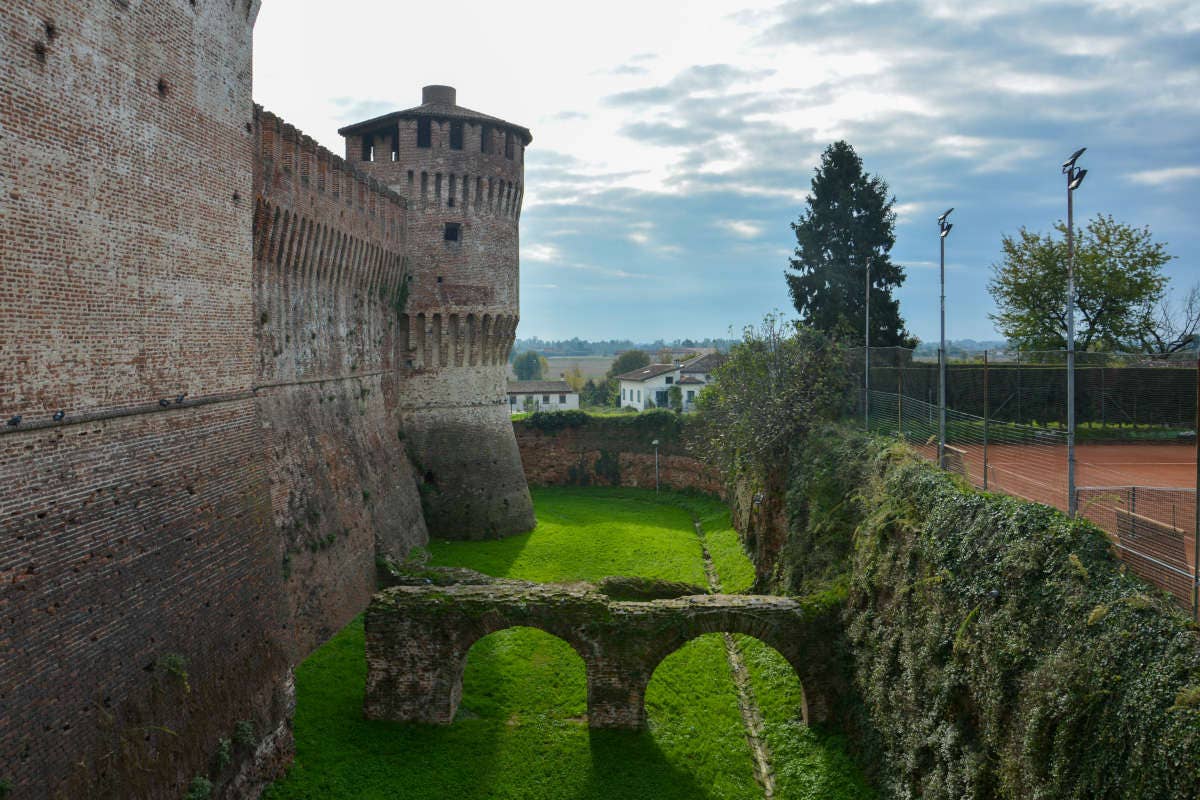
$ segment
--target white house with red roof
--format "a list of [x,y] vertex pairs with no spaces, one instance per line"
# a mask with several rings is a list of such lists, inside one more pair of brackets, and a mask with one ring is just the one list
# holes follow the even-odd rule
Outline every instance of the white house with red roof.
[[683,411],[693,411],[701,389],[710,382],[712,371],[724,361],[725,355],[712,353],[685,363],[653,364],[617,376],[619,387],[619,403],[621,407],[642,410],[658,407],[670,408],[669,396],[672,385],[680,387]]

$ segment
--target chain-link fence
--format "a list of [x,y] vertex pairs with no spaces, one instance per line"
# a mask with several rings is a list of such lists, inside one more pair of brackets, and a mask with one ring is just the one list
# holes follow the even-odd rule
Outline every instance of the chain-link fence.
[[[1195,351],[1169,356],[1077,353],[1075,375],[1075,497],[1077,511],[1109,533],[1117,552],[1133,571],[1174,595],[1187,607],[1194,608],[1197,587],[1196,514],[1196,437],[1200,364]],[[942,464],[977,486],[1068,510],[1067,359],[1064,351],[989,351],[952,355],[946,362],[945,442]],[[903,438],[929,459],[938,462],[940,419],[938,362],[902,348],[871,348],[868,354],[859,349],[853,369],[859,388],[857,416],[874,432]]]

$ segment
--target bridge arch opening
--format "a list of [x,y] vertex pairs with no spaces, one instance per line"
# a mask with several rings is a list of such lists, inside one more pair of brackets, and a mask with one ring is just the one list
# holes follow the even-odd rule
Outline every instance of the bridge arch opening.
[[768,717],[772,722],[809,721],[809,710],[801,675],[793,659],[769,642],[751,634],[721,631],[701,631],[672,646],[667,645],[659,652],[645,691],[644,703],[646,718],[652,730],[668,725],[676,727],[679,723],[671,718],[678,716],[686,724],[688,717],[697,714],[724,720],[731,735],[745,736],[747,704],[754,706],[752,712]]
[[490,632],[476,640],[461,656],[457,666],[461,695],[457,717],[479,717],[502,720],[510,724],[519,724],[522,717],[537,715],[560,719],[585,720],[587,703],[587,680],[584,660],[569,642],[553,634],[535,627],[513,626]]

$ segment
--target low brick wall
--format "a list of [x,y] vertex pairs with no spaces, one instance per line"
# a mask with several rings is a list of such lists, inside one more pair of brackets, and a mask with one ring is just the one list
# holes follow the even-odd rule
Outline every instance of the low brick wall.
[[[513,423],[526,478],[531,485],[596,485],[638,487],[655,487],[655,447],[650,443],[658,438],[658,470],[660,485],[674,489],[691,489],[724,497],[725,487],[718,471],[698,458],[687,449],[687,420],[668,412],[622,417],[598,417],[581,413],[559,412],[555,414],[539,415]],[[547,420],[557,420],[559,424],[547,424]]]

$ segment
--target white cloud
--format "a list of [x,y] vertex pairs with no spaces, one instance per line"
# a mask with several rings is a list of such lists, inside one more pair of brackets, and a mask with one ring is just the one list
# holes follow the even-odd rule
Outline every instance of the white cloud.
[[741,238],[748,239],[756,238],[762,234],[763,228],[761,224],[750,220],[721,220],[718,224],[734,235]]
[[1166,186],[1181,181],[1185,181],[1200,178],[1200,165],[1187,165],[1141,171],[1127,174],[1125,177],[1132,182],[1157,187]]
[[630,272],[626,270],[618,268],[605,267],[592,264],[571,262],[560,265],[564,268],[606,276],[627,279],[647,279],[652,276],[646,274]]
[[562,256],[559,248],[552,244],[538,243],[539,244],[526,245],[521,248],[521,260],[544,262],[551,262],[560,260]]
[[929,208],[932,204],[925,202],[910,202],[906,203],[896,203],[893,208],[899,222],[903,223],[911,220]]

